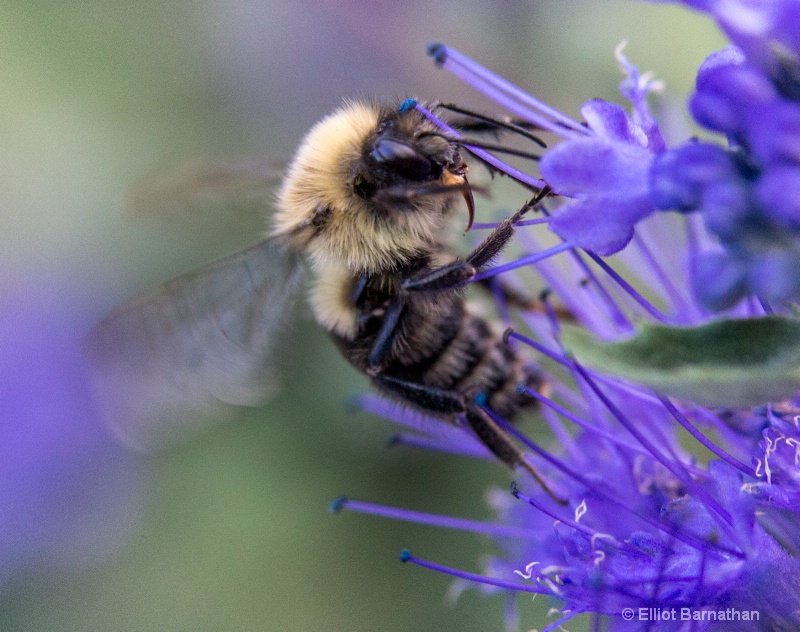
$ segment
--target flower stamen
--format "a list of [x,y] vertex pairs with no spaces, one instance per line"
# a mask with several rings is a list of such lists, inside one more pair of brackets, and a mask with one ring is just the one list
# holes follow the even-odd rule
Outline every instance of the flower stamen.
[[583,137],[593,135],[588,128],[551,107],[454,49],[438,43],[428,45],[428,52],[440,66],[451,72],[490,98],[494,99],[508,110],[546,130],[565,137]]
[[409,562],[418,566],[463,579],[487,585],[495,586],[517,591],[542,594],[547,594],[550,592],[543,588],[500,579],[452,568],[421,558],[412,555],[409,550],[406,549],[401,552],[401,562]]

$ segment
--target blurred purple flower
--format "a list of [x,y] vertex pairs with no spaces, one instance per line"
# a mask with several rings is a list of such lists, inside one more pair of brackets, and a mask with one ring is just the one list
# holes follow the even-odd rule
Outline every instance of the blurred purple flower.
[[663,210],[699,211],[709,232],[717,238],[723,252],[707,253],[700,265],[706,270],[719,270],[729,282],[722,284],[708,283],[709,275],[698,276],[695,288],[700,300],[712,311],[731,307],[751,292],[767,304],[784,304],[800,296],[800,91],[800,3],[795,0],[758,1],[754,0],[703,0],[683,3],[713,16],[734,43],[708,57],[697,72],[696,89],[689,102],[690,113],[700,125],[726,136],[727,146],[708,143],[689,143],[666,152],[657,157],[651,174],[653,202]]
[[800,4],[795,0],[650,0],[655,1],[680,2],[692,8],[710,15],[738,48],[779,86],[782,92],[793,95],[792,99],[800,96],[800,59],[797,54],[800,49]]
[[93,316],[78,288],[61,281],[28,280],[11,285],[8,281],[4,284],[0,321],[0,406],[3,418],[0,435],[0,582],[29,565],[82,565],[94,562],[114,551],[135,526],[139,492],[137,468],[131,456],[111,440],[93,412],[81,346]]
[[[564,351],[554,308],[543,314],[520,314],[531,332],[510,332],[509,344],[527,345],[539,354],[552,393],[526,392],[541,403],[541,414],[556,439],[557,449],[545,449],[486,407],[484,411],[527,449],[533,463],[569,507],[560,506],[523,472],[509,494],[492,494],[497,522],[474,521],[383,506],[349,499],[336,500],[334,507],[489,535],[503,548],[503,555],[490,558],[481,574],[450,568],[404,551],[401,560],[456,576],[456,591],[473,584],[508,596],[508,629],[516,629],[516,597],[528,592],[551,596],[561,617],[543,629],[553,631],[578,614],[590,614],[595,629],[626,630],[678,631],[800,630],[800,396],[754,409],[707,407],[691,401],[673,401],[646,388],[590,371]],[[540,169],[547,184],[568,199],[544,209],[549,225],[566,243],[543,252],[533,234],[533,220],[519,238],[535,252],[515,262],[531,264],[582,326],[604,339],[622,338],[644,319],[693,326],[709,321],[709,306],[731,318],[761,318],[775,311],[789,315],[800,263],[792,260],[796,137],[753,113],[771,107],[793,129],[795,108],[760,63],[750,65],[739,49],[727,49],[703,64],[692,106],[694,114],[732,140],[728,146],[692,141],[669,150],[645,102],[655,84],[618,53],[626,78],[619,88],[633,106],[630,116],[619,106],[595,100],[582,108],[586,126],[571,120],[457,52],[437,44],[432,50],[438,62],[515,114],[566,139],[543,156]],[[361,407],[406,426],[394,443],[478,458],[492,457],[472,434],[371,396],[363,396]],[[718,17],[733,7],[767,13],[764,2],[701,3]],[[712,456],[707,465],[700,464],[679,438],[687,432]],[[493,162],[494,166],[529,187],[540,180]],[[600,256],[613,253],[626,265],[626,278]],[[515,263],[495,269],[512,278]],[[563,252],[564,266],[546,259]],[[652,213],[656,208],[678,210],[680,214]],[[725,14],[732,33],[736,15]],[[650,299],[634,288],[647,286]],[[675,620],[656,616],[675,611]],[[780,297],[788,306],[768,304]],[[500,296],[500,313],[508,309]]]

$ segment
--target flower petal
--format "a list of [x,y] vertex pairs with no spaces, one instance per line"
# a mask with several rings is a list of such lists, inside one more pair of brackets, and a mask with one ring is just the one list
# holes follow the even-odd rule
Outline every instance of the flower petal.
[[644,132],[634,124],[625,110],[622,106],[599,99],[587,101],[581,108],[581,113],[586,121],[589,128],[593,130],[599,138],[646,147],[648,139]]
[[800,229],[800,167],[794,166],[776,166],[766,171],[758,181],[755,188],[755,195],[763,210],[770,218],[781,225],[795,230]]
[[649,166],[653,155],[643,148],[627,144],[595,139],[583,139],[563,142],[545,154],[540,163],[541,173],[546,180],[557,192],[567,195],[576,195],[585,193],[617,195],[624,193],[635,196],[644,193],[647,188]]
[[753,110],[749,114],[747,122],[747,134],[750,147],[755,157],[764,162],[800,162],[800,104],[786,101],[779,101]]
[[570,202],[563,206],[551,220],[549,224],[550,229],[565,240],[579,247],[603,256],[614,254],[626,246],[632,238],[635,224],[655,210],[647,197],[625,198],[602,196],[593,196]]
[[730,157],[720,146],[698,142],[685,145],[660,154],[655,158],[650,174],[650,195],[655,205],[662,210],[673,209],[683,211],[695,210],[701,204],[704,190],[709,184],[722,180],[733,179],[736,175],[736,170]]
[[696,274],[694,281],[694,289],[700,302],[710,310],[717,311],[733,306],[743,297],[746,292],[747,260],[733,257],[727,253],[708,253],[698,259]]
[[694,118],[702,125],[709,129],[731,135],[738,135],[743,131],[744,121],[749,110],[776,98],[776,91],[768,77],[758,68],[745,64],[735,65],[716,65],[697,76],[697,91],[690,100],[690,109]]
[[755,292],[760,296],[769,301],[781,302],[786,301],[800,293],[800,252],[771,252],[756,258],[755,262],[750,271],[750,282]]

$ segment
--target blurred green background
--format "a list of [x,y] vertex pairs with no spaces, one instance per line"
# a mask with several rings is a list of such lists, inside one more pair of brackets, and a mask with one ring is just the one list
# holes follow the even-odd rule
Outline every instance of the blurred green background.
[[[66,307],[78,313],[65,333],[76,346],[92,321],[132,294],[257,239],[265,220],[250,209],[227,217],[199,214],[171,222],[124,213],[122,200],[131,182],[154,168],[198,156],[256,156],[284,162],[308,127],[347,97],[444,99],[487,110],[487,103],[431,63],[424,46],[434,40],[454,46],[575,117],[588,97],[619,98],[614,46],[627,37],[629,59],[664,79],[677,100],[691,90],[694,70],[707,53],[724,44],[708,20],[677,7],[616,0],[519,2],[422,0],[394,3],[359,0],[307,3],[268,0],[80,2],[2,0],[0,4],[0,262],[6,295],[24,302],[27,288],[57,287],[59,300],[44,301],[57,317]],[[354,514],[330,515],[327,505],[338,495],[478,519],[491,517],[483,498],[488,488],[508,485],[509,475],[499,466],[384,447],[392,428],[387,422],[346,410],[346,396],[365,388],[365,379],[349,368],[309,317],[293,324],[281,362],[284,390],[271,403],[158,456],[136,457],[98,439],[107,469],[73,468],[73,495],[59,496],[74,518],[67,529],[41,530],[43,517],[5,527],[25,530],[22,544],[2,550],[0,580],[0,629],[5,631],[174,630],[500,630],[503,624],[503,598],[467,591],[454,605],[448,601],[449,578],[399,563],[401,549],[469,570],[479,570],[480,555],[496,550],[483,538]],[[0,494],[5,512],[42,499],[62,482],[56,455],[27,479],[26,464],[38,462],[35,443],[16,455],[22,465],[1,481],[25,492]],[[543,628],[549,603],[522,598],[522,629]],[[81,485],[96,486],[98,478],[125,482],[104,487],[104,501],[85,506]],[[0,438],[15,424],[35,423],[35,415],[6,419]],[[45,379],[36,385],[44,398],[52,390]]]

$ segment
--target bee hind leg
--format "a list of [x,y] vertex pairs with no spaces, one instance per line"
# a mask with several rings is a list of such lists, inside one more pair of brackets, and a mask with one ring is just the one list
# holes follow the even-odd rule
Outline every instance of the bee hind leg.
[[513,469],[517,465],[524,461],[521,451],[512,442],[508,434],[497,425],[476,403],[468,401],[466,396],[454,391],[421,384],[384,375],[378,374],[373,377],[375,384],[380,388],[409,402],[416,405],[426,411],[447,415],[464,414],[470,427],[484,445],[492,451],[500,460]]
[[521,467],[526,470],[545,492],[556,502],[561,505],[566,505],[567,501],[556,494],[550,487],[539,472],[528,462],[523,453],[513,442],[510,436],[487,414],[476,404],[472,402],[465,402],[465,416],[471,428],[486,447],[500,460],[512,470]]
[[462,396],[453,391],[416,383],[379,374],[373,377],[375,384],[380,388],[388,392],[414,404],[423,409],[430,412],[450,415],[464,413],[466,409]]
[[416,405],[426,411],[443,414],[464,414],[469,425],[479,440],[502,462],[513,470],[519,467],[525,469],[551,498],[561,505],[565,505],[566,501],[554,493],[536,469],[528,463],[522,451],[513,442],[510,436],[488,415],[476,404],[463,395],[453,391],[416,383],[384,375],[377,374],[372,379],[382,389]]

